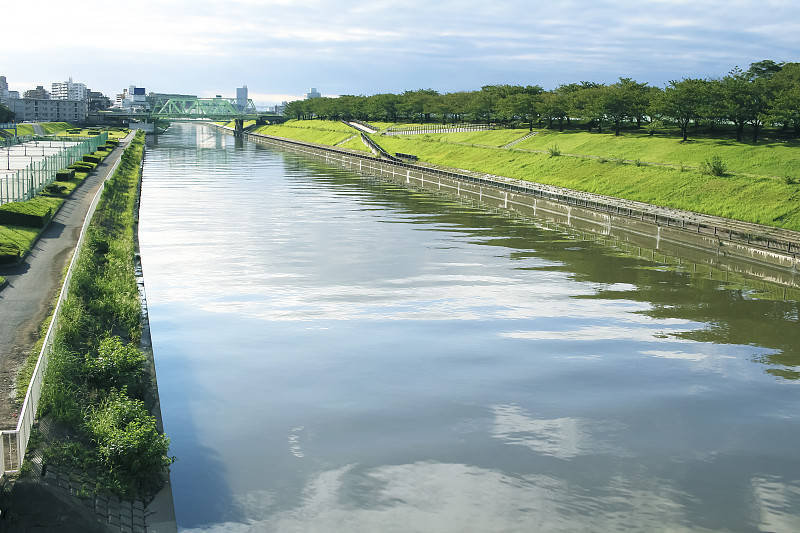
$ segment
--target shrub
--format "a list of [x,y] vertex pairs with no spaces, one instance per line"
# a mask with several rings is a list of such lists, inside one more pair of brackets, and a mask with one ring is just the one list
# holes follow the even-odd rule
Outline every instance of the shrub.
[[713,156],[710,160],[706,159],[705,161],[700,164],[700,172],[703,174],[715,176],[721,176],[725,175],[727,168],[721,158],[717,156]]
[[69,168],[67,169],[59,170],[56,174],[55,181],[69,181],[75,177],[75,168]]
[[71,165],[67,168],[78,170],[93,171],[96,167],[98,164],[84,161],[77,161]]
[[91,384],[98,388],[127,388],[131,395],[135,397],[142,397],[145,389],[144,365],[147,357],[133,345],[123,343],[119,337],[114,336],[102,339],[95,355],[90,353],[86,357],[85,368]]
[[550,157],[556,157],[561,155],[561,152],[557,144],[555,144],[547,148]]
[[111,389],[106,397],[97,408],[91,410],[86,424],[89,433],[97,445],[100,462],[104,465],[111,485],[121,494],[130,495],[139,492],[148,492],[156,488],[160,475],[174,460],[168,456],[169,438],[158,432],[155,418],[146,409],[143,402],[127,396],[124,390]]
[[0,207],[0,224],[13,225],[37,228],[42,228],[48,223],[53,214],[53,208],[34,199],[26,202],[16,202],[4,204]]
[[66,186],[54,183],[47,186],[42,190],[44,194],[56,196],[65,195],[67,190]]
[[16,263],[19,259],[21,252],[17,244],[11,243],[7,243],[3,242],[5,243],[0,243],[0,264],[5,264]]
[[92,154],[85,154],[82,159],[86,162],[95,163],[95,165],[99,164],[102,160],[100,156]]

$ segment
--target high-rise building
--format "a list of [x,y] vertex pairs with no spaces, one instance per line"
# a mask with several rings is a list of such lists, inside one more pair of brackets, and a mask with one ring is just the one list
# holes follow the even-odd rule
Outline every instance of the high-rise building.
[[19,99],[20,95],[18,91],[10,91],[8,87],[6,76],[0,76],[0,102],[5,102],[11,99]]
[[71,76],[67,82],[56,82],[52,83],[52,91],[51,98],[59,100],[87,100],[87,89],[85,84],[74,82]]
[[242,85],[244,86],[236,89],[236,105],[239,110],[242,111],[246,108],[248,99],[248,90],[246,85]]
[[317,91],[317,89],[312,87],[309,92],[305,94],[305,99],[319,98],[323,95]]

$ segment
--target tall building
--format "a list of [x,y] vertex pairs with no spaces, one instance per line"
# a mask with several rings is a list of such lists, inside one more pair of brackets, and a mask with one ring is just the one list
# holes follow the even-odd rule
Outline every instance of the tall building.
[[319,98],[323,95],[317,91],[317,89],[312,87],[309,92],[305,94],[305,99]]
[[46,100],[50,99],[51,94],[40,85],[34,89],[28,90],[23,93],[23,98],[30,99]]
[[18,91],[10,91],[8,87],[6,76],[0,76],[0,102],[5,102],[11,99],[19,99],[20,95]]
[[242,111],[246,108],[248,99],[248,90],[246,85],[242,85],[244,86],[236,89],[236,105],[239,110]]
[[71,76],[67,82],[56,82],[52,83],[52,88],[51,99],[58,100],[87,100],[87,89],[85,84],[74,82]]

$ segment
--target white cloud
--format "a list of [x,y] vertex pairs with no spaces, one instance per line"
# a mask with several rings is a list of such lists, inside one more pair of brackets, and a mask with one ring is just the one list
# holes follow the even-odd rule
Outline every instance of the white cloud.
[[[13,89],[24,90],[36,84],[48,85],[69,75],[91,77],[107,92],[117,91],[139,78],[154,89],[197,93],[210,92],[209,81],[244,79],[256,93],[296,94],[313,84],[325,92],[367,94],[427,86],[443,91],[479,88],[484,82],[537,83],[548,88],[561,82],[588,79],[611,81],[625,75],[656,85],[679,77],[718,75],[760,59],[794,60],[800,24],[800,5],[795,2],[749,0],[689,2],[673,0],[568,0],[532,3],[524,0],[478,1],[351,1],[234,0],[224,2],[178,0],[105,3],[102,10],[81,10],[59,0],[41,0],[36,6],[35,38],[31,38],[31,24],[9,25],[5,30],[0,62]],[[63,28],[87,28],[87,33],[79,36]]]

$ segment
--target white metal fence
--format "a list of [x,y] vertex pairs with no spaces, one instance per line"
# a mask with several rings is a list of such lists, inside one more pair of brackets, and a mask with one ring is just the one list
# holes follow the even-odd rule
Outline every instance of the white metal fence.
[[28,200],[40,192],[48,185],[54,182],[57,171],[64,169],[87,154],[93,152],[108,140],[108,132],[86,139],[79,139],[77,144],[70,146],[62,146],[58,153],[43,156],[39,161],[33,161],[34,154],[40,147],[44,153],[46,144],[74,142],[74,138],[65,137],[41,138],[31,141],[23,146],[24,157],[28,157],[29,150],[32,161],[24,168],[10,171],[10,162],[12,157],[19,157],[19,153],[12,155],[12,151],[19,152],[21,144],[13,148],[11,144],[0,150],[0,161],[5,158],[6,168],[5,175],[0,174],[0,205],[5,203]]
[[[54,312],[53,317],[47,331],[22,407],[17,426],[15,430],[5,430],[0,432],[0,455],[3,459],[3,474],[18,472],[22,463],[36,415],[49,356],[52,350],[55,336],[58,326],[62,305],[68,293],[71,279],[90,222],[103,191],[105,183],[103,183],[94,197],[87,214]],[[120,157],[109,172],[107,176],[113,176],[122,158]]]

